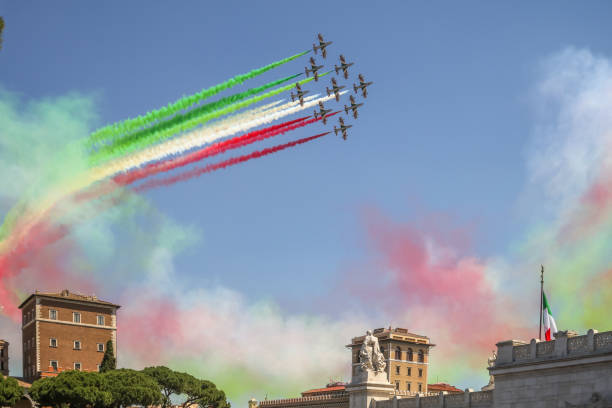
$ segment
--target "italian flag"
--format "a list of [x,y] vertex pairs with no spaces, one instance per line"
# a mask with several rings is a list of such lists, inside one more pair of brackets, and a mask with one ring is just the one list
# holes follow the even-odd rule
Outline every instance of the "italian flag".
[[545,332],[545,338],[547,342],[554,338],[554,333],[558,332],[555,321],[552,315],[544,292],[542,292],[543,302],[543,307],[542,316],[543,324]]

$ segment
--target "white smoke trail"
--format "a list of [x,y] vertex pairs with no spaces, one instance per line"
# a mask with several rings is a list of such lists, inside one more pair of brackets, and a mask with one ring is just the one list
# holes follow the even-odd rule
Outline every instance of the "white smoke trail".
[[[133,168],[173,155],[178,155],[189,150],[237,133],[246,131],[257,126],[264,125],[315,106],[320,102],[326,102],[335,97],[331,95],[305,101],[303,105],[299,105],[298,101],[284,104],[266,111],[264,116],[258,116],[248,112],[243,115],[238,115],[227,120],[219,122],[215,125],[199,129],[188,133],[180,137],[158,145],[152,146],[144,150],[123,158],[118,159],[92,170],[92,182],[100,180],[118,173],[127,171]],[[344,90],[341,94],[348,92]],[[311,98],[316,97],[314,94]]]

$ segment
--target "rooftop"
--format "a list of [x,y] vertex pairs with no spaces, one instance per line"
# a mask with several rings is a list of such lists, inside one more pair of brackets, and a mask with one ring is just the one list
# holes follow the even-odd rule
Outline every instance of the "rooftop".
[[445,391],[451,393],[463,393],[463,390],[460,389],[454,386],[450,385],[446,383],[436,383],[434,384],[428,384],[428,391],[431,392],[438,392]]
[[301,393],[303,397],[317,395],[326,394],[330,393],[344,392],[346,388],[346,384],[341,382],[327,384],[327,386],[323,388],[313,389],[305,391]]
[[[382,339],[388,339],[386,338],[397,340],[404,341],[412,343],[425,344],[429,346],[436,346],[430,342],[429,337],[409,332],[408,329],[398,327],[394,328],[390,326],[387,328],[378,328],[372,331],[375,336]],[[351,348],[351,345],[360,344],[366,336],[364,335],[352,338],[352,344],[346,346]]]
[[99,299],[94,295],[84,295],[76,293],[71,292],[67,289],[65,289],[60,292],[41,292],[37,291],[26,298],[19,306],[21,309],[32,297],[37,296],[41,297],[76,301],[108,306],[119,308],[120,306],[107,301],[103,301]]

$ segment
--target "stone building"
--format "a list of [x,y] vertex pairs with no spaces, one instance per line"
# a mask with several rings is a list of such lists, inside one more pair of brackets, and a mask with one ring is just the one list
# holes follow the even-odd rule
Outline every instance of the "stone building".
[[5,340],[0,340],[0,374],[5,376],[9,376],[9,344],[10,343]]
[[[249,402],[249,408],[328,408],[425,408],[429,407],[470,408],[612,408],[612,331],[600,333],[592,329],[581,337],[570,331],[562,331],[555,334],[556,340],[544,342],[535,339],[528,343],[516,340],[497,342],[497,355],[489,360],[489,371],[493,380],[481,391],[466,390],[461,392],[454,387],[440,392],[435,396],[423,393],[409,394],[397,391],[384,372],[380,371],[382,363],[372,367],[370,359],[373,355],[382,352],[383,346],[379,348],[371,332],[348,345],[354,350],[353,344],[370,336],[368,341],[373,345],[364,353],[357,354],[359,364],[355,365],[355,358],[353,353],[353,373],[351,383],[344,385],[337,385],[305,392],[302,398],[295,398],[258,402],[253,399]],[[393,360],[389,366],[393,367]]]
[[[427,392],[427,378],[429,362],[429,349],[435,345],[430,343],[430,339],[426,336],[410,333],[406,328],[380,328],[373,330],[373,335],[377,337],[380,345],[380,349],[386,361],[386,371],[389,382],[394,385],[396,390],[406,394]],[[354,374],[359,365],[359,352],[365,336],[360,336],[352,339],[351,344],[347,345],[352,351],[352,369]]]
[[40,377],[56,375],[63,370],[71,370],[98,371],[108,340],[112,340],[115,356],[117,352],[116,341],[116,311],[120,306],[89,296],[72,293],[67,290],[57,293],[48,293],[36,292],[23,301],[19,307],[22,311],[23,371],[24,380],[31,382]]

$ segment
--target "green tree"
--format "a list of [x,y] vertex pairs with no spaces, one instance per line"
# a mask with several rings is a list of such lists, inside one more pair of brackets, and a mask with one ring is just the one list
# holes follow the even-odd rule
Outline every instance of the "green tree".
[[183,377],[183,393],[186,399],[182,405],[182,408],[188,408],[192,405],[196,404],[203,408],[230,408],[230,404],[227,400],[224,392],[216,388],[215,384],[209,381],[198,379],[186,373],[177,373]]
[[142,372],[156,381],[160,387],[163,398],[162,401],[162,408],[167,408],[172,405],[170,397],[172,395],[179,395],[183,393],[184,384],[185,378],[178,373],[164,366],[158,366],[154,367],[147,367]]
[[111,370],[103,374],[105,388],[112,394],[112,402],[110,406],[114,408],[131,406],[134,405],[148,406],[160,404],[162,400],[162,396],[159,385],[155,380],[141,372],[129,369],[120,369],[116,370]]
[[116,369],[116,359],[114,353],[113,345],[112,340],[108,340],[106,344],[106,349],[102,361],[100,365],[100,372],[103,373],[112,370]]
[[9,377],[5,377],[2,375],[0,375],[0,406],[4,407],[7,406],[11,406],[15,405],[17,401],[21,399],[23,395],[23,389],[18,383],[16,379]]
[[40,379],[34,382],[29,391],[30,396],[39,404],[43,406],[51,406],[59,408],[68,404],[72,408],[98,408],[110,406],[113,401],[113,397],[110,391],[108,391],[105,383],[105,379],[101,374],[93,372],[84,372],[73,370],[62,372],[58,376]]

